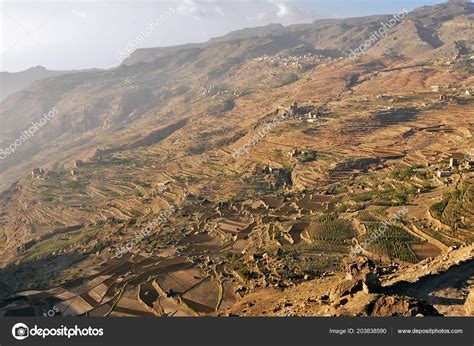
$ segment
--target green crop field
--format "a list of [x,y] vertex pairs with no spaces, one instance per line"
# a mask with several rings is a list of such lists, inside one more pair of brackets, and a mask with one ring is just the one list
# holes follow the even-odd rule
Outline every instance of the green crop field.
[[357,235],[352,225],[351,221],[338,219],[336,215],[330,214],[316,218],[316,222],[312,223],[308,231],[310,235],[313,240],[325,242],[337,245],[338,244],[343,244]]
[[365,241],[368,245],[368,250],[382,256],[386,256],[390,258],[398,259],[407,262],[416,263],[418,260],[414,252],[410,249],[409,244],[419,241],[419,240],[401,228],[395,225],[389,225],[385,228],[382,228],[382,223],[374,223],[365,223],[367,230],[367,232],[361,240],[362,244]]

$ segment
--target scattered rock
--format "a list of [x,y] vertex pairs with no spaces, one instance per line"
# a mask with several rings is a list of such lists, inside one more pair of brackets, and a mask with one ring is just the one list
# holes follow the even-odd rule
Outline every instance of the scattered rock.
[[328,301],[329,299],[329,295],[324,295],[319,298],[319,300],[325,302],[323,301]]
[[83,166],[84,164],[85,163],[81,160],[76,160],[74,163],[74,168],[78,168]]
[[34,168],[32,171],[32,177],[35,178],[41,178],[43,176],[44,172],[44,170],[40,168]]

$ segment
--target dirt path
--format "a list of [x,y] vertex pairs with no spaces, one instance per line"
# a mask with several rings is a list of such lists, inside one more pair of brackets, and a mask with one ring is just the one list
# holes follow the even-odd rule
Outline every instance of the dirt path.
[[434,245],[440,249],[442,251],[444,251],[448,249],[449,247],[445,245],[445,244],[433,237],[419,229],[416,225],[412,225],[412,232],[420,237],[426,238],[428,242]]

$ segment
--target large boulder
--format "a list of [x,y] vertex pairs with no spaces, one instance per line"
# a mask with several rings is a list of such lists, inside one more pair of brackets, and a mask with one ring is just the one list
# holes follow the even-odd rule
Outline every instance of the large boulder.
[[359,279],[354,279],[352,280],[346,280],[334,287],[330,294],[330,299],[333,301],[339,300],[338,299],[347,295],[351,295],[363,290],[363,281]]
[[423,316],[442,316],[433,306],[423,301],[419,301],[410,297],[392,296],[381,295],[369,309],[368,314],[371,316],[379,317],[400,316],[408,317]]

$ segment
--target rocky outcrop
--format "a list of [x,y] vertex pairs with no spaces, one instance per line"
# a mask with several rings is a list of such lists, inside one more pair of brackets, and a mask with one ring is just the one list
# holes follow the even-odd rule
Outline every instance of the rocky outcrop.
[[474,316],[474,286],[472,286],[469,293],[465,303],[464,305],[467,317],[468,316]]
[[350,280],[346,280],[341,283],[334,288],[331,292],[330,294],[330,298],[333,302],[345,296],[354,294],[358,292],[363,290],[363,284],[362,280],[358,279],[354,279]]
[[397,287],[394,285],[406,285],[407,283],[416,284],[424,280],[429,281],[434,277],[447,272],[456,267],[464,263],[467,265],[474,257],[474,244],[469,245],[464,245],[457,249],[449,248],[441,255],[434,258],[428,258],[411,266],[402,268],[396,272],[396,274],[384,280],[384,287]]
[[336,300],[347,295],[352,295],[360,291],[364,291],[366,294],[377,292],[381,286],[380,281],[377,275],[375,264],[369,259],[365,257],[358,257],[353,260],[347,258],[343,263],[346,273],[345,280],[340,283],[331,291],[330,296],[331,300],[335,301]]
[[423,301],[420,301],[412,298],[399,296],[389,296],[381,295],[375,302],[368,312],[369,316],[382,317],[395,316],[412,317],[419,316],[417,317],[426,316],[442,316],[433,306]]

